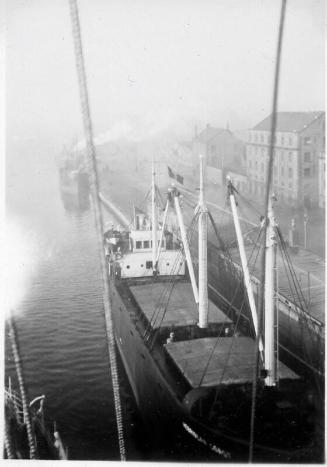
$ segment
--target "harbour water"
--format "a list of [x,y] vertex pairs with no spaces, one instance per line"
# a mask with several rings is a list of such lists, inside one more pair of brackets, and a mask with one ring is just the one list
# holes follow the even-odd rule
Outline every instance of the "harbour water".
[[[19,229],[20,237],[13,237],[18,255],[18,265],[29,272],[14,307],[26,382],[30,399],[42,394],[46,395],[45,410],[48,423],[55,421],[72,460],[118,460],[119,456],[110,369],[108,359],[102,298],[99,258],[96,241],[93,214],[89,206],[79,206],[61,197],[58,171],[55,161],[56,152],[52,149],[42,148],[36,144],[9,147],[7,169],[7,216],[15,231]],[[217,454],[210,455],[207,449],[191,439],[186,433],[177,433],[174,444],[168,445],[163,439],[159,446],[145,434],[122,363],[118,358],[118,364],[126,443],[128,460],[204,460],[219,461]],[[5,375],[16,381],[9,343],[6,337],[5,364]],[[118,224],[111,214],[105,212],[105,222]]]
[[[79,207],[71,200],[63,199],[60,190],[58,170],[55,160],[57,153],[52,146],[40,145],[36,143],[14,144],[8,147],[6,182],[8,220],[16,233],[13,239],[18,256],[15,260],[16,266],[26,272],[27,277],[15,284],[15,275],[11,279],[10,287],[20,287],[17,300],[13,302],[26,384],[30,400],[42,394],[46,395],[45,414],[50,426],[55,421],[64,443],[68,448],[69,460],[118,460],[119,456],[110,368],[108,358],[102,298],[100,270],[93,215],[89,206]],[[217,460],[217,454],[213,454],[185,433],[177,433],[174,445],[153,439],[145,434],[122,363],[118,357],[118,362],[127,456],[127,460]],[[16,380],[8,336],[6,331],[5,346],[5,376]],[[105,224],[118,224],[111,214],[104,212]]]
[[[8,158],[7,173],[7,213],[9,218],[22,234],[19,241],[30,245],[25,245],[30,257],[21,258],[21,263],[31,261],[22,300],[15,304],[16,320],[27,388],[31,399],[41,394],[46,394],[45,411],[48,419],[56,421],[63,440],[68,447],[70,459],[119,459],[110,372],[108,361],[101,291],[100,273],[93,218],[91,209],[79,210],[74,206],[64,205],[60,195],[58,176],[53,154],[43,155],[41,150],[27,145],[23,153],[13,149]],[[134,402],[122,366],[119,361],[120,385],[126,432],[129,441],[127,447],[130,458],[139,459],[141,455],[137,439],[133,432],[136,426]],[[5,375],[15,377],[8,339],[6,337]]]

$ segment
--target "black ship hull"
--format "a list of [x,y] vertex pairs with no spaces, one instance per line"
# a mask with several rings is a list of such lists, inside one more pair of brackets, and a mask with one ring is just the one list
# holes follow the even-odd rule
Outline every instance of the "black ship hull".
[[[187,410],[184,397],[190,389],[181,375],[177,379],[175,372],[173,384],[167,376],[171,370],[167,361],[145,342],[142,332],[144,328],[141,315],[129,298],[111,281],[111,289],[114,331],[118,350],[126,372],[139,411],[147,431],[155,443],[176,443],[185,436],[194,448],[198,447],[202,454],[201,460],[243,461],[248,459],[249,447],[249,441],[238,437],[226,434],[228,430],[213,429],[202,423]],[[321,461],[321,454],[317,452],[314,460],[312,450],[301,450],[297,453],[274,449],[259,444],[254,446],[254,459],[258,461],[293,462],[306,462]],[[186,460],[192,460],[187,458],[187,453],[184,453]]]

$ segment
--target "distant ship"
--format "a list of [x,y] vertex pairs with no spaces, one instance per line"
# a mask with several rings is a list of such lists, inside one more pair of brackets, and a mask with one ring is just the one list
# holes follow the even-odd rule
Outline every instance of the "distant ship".
[[[270,227],[267,234],[267,263],[271,268],[266,271],[265,324],[264,339],[259,341],[257,357],[255,336],[258,331],[258,320],[252,308],[253,337],[242,334],[230,318],[208,296],[207,269],[207,209],[204,197],[203,162],[201,158],[200,196],[196,211],[196,218],[187,232],[185,228],[180,202],[180,192],[174,187],[170,189],[160,227],[156,205],[157,190],[154,171],[151,184],[152,202],[151,217],[135,209],[133,226],[129,230],[111,229],[105,233],[105,245],[110,277],[110,286],[116,342],[138,406],[149,431],[168,437],[180,429],[222,459],[241,460],[247,459],[252,437],[253,460],[258,461],[289,461],[308,462],[322,459],[322,452],[315,444],[317,435],[316,414],[312,391],[298,375],[279,360],[275,337],[277,324],[272,317],[275,313],[273,294],[275,248],[272,205],[269,212]],[[256,421],[251,436],[250,429],[254,367],[257,361],[260,367],[256,403]],[[166,228],[168,212],[173,206],[176,210],[181,241]],[[194,268],[189,245],[198,223],[198,280]],[[246,286],[249,299],[253,293],[248,282]]]
[[84,155],[74,150],[65,152],[59,163],[59,178],[61,195],[64,203],[67,208],[87,208],[89,205],[89,197],[90,189],[88,172],[87,171],[84,160]]

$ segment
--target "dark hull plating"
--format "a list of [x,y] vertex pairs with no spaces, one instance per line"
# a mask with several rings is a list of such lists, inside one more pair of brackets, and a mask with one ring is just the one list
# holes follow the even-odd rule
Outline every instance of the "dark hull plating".
[[[128,377],[140,414],[151,437],[159,444],[164,439],[175,444],[179,433],[188,437],[189,441],[208,454],[203,456],[202,460],[230,460],[239,461],[247,459],[249,447],[248,442],[236,437],[227,436],[225,432],[210,428],[195,418],[188,412],[183,404],[184,397],[190,388],[182,378],[171,383],[169,376],[169,369],[165,368],[165,363],[159,355],[144,342],[142,335],[142,319],[131,301],[122,295],[120,289],[111,281],[112,304],[116,343]],[[256,445],[254,449],[254,456],[257,461],[291,461],[308,462],[312,461],[313,455],[311,450],[305,450],[298,454],[271,449],[264,446]]]

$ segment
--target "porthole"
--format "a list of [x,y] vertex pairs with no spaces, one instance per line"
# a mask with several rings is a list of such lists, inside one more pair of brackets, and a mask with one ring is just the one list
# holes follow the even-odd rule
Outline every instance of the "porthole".
[[141,267],[144,267],[143,263],[142,265],[141,263]]
[[171,265],[169,264],[171,263],[166,263],[167,266]]
[[130,265],[127,265],[126,268],[129,269],[130,269]]

